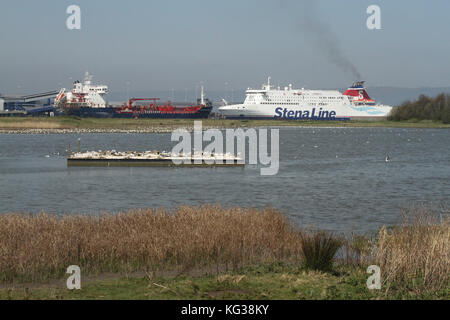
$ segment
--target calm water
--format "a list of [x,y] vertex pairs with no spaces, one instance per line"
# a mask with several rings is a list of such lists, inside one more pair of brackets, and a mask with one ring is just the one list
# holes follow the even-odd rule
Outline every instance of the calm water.
[[[298,225],[311,225],[332,230],[361,232],[375,229],[382,225],[396,223],[400,209],[414,202],[449,203],[450,195],[450,131],[437,129],[345,128],[281,128],[280,133],[280,170],[276,176],[260,176],[259,166],[248,166],[241,168],[67,168],[65,155],[68,144],[74,149],[78,138],[82,138],[82,149],[87,150],[111,149],[122,150],[170,150],[174,144],[170,139],[170,134],[60,134],[38,135],[0,134],[0,212],[37,212],[41,210],[58,213],[95,213],[145,207],[173,207],[184,204],[218,203],[227,206],[243,206],[264,207],[268,205],[283,210]],[[385,162],[386,153],[392,158],[390,163]]]

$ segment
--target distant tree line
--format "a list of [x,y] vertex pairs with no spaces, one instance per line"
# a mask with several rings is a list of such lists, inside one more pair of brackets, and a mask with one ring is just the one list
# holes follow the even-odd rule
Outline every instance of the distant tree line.
[[407,120],[428,120],[441,121],[444,123],[450,123],[450,94],[445,94],[443,93],[434,98],[429,97],[425,95],[420,95],[418,99],[414,101],[407,101],[401,104],[400,106],[393,108],[387,119],[396,121]]

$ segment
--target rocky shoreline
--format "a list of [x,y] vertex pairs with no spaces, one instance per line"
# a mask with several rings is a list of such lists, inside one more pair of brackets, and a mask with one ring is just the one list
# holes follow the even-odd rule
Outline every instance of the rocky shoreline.
[[[105,128],[77,128],[57,129],[53,128],[45,129],[0,129],[0,134],[73,134],[90,133],[94,134],[103,133],[117,133],[124,134],[122,133],[133,134],[156,133],[170,133],[174,130],[179,129],[185,129],[189,131],[193,131],[193,127],[148,127],[146,128],[123,129]],[[219,129],[224,129],[211,126],[212,127],[203,127],[203,130],[212,129],[216,128]]]

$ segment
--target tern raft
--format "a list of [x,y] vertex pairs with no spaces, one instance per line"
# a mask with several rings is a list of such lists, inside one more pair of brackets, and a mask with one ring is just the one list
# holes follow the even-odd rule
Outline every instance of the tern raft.
[[134,151],[119,152],[114,150],[109,151],[94,151],[70,153],[67,159],[67,165],[70,166],[127,167],[170,167],[174,166],[193,167],[241,166],[245,164],[243,159],[237,156],[230,154],[209,154],[203,153],[181,154],[153,151],[138,152]]

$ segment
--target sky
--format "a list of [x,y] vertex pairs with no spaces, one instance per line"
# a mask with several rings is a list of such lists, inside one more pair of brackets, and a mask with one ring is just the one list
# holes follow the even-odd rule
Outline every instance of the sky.
[[[383,1],[379,0],[324,0],[320,1],[306,0],[230,0],[224,1],[208,0],[151,0],[108,1],[104,0],[1,0],[0,7],[0,94],[24,94],[72,87],[73,80],[82,79],[85,71],[92,73],[96,82],[108,85],[111,91],[180,90],[190,90],[202,83],[208,90],[244,90],[248,87],[259,87],[270,75],[274,84],[318,89],[323,88],[344,88],[359,78],[371,86],[417,87],[450,87],[450,18],[450,0]],[[78,5],[81,10],[81,30],[70,30],[65,26],[69,15],[65,12],[69,5]],[[369,15],[366,11],[369,5],[378,5],[381,10],[381,30],[369,30],[365,24]]]

